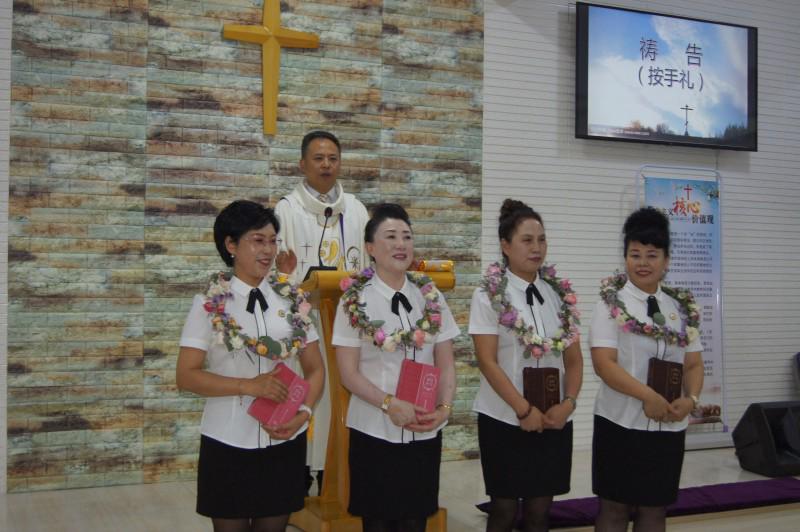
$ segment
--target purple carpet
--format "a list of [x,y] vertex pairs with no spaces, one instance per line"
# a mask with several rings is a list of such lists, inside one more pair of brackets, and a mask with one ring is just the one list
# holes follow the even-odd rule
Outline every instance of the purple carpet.
[[[675,516],[728,511],[765,506],[800,502],[800,480],[792,477],[710,485],[680,489],[677,502],[667,508],[667,517]],[[593,525],[598,512],[598,499],[593,497],[555,501],[551,507],[550,522],[551,528],[575,527]],[[488,512],[488,502],[477,505],[480,510]]]

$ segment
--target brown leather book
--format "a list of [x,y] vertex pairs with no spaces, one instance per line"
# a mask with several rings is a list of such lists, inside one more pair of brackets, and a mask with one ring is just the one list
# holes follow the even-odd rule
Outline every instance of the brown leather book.
[[537,368],[527,367],[523,369],[523,394],[526,400],[533,406],[537,408],[544,414],[552,405],[560,403],[560,373],[558,368]]
[[647,384],[666,399],[670,403],[682,396],[683,368],[680,363],[666,361],[653,357],[649,359],[648,372],[648,377]]

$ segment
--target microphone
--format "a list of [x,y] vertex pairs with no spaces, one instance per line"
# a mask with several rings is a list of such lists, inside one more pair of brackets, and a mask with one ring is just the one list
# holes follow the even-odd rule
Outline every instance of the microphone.
[[325,208],[324,215],[325,219],[321,236],[318,248],[318,259],[319,267],[322,268],[323,266],[323,262],[321,252],[322,245],[324,240],[324,236],[327,225],[328,222],[333,213],[333,209],[329,206]]

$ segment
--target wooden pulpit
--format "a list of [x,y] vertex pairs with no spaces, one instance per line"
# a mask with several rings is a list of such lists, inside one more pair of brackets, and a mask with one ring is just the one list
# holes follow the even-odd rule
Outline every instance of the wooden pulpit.
[[[343,271],[314,271],[301,287],[312,295],[311,301],[320,313],[321,328],[320,335],[325,343],[328,367],[327,375],[331,401],[330,429],[326,454],[326,461],[320,496],[306,497],[304,509],[291,515],[290,524],[309,532],[361,532],[361,518],[348,514],[349,490],[349,434],[346,425],[346,418],[350,394],[341,384],[334,348],[331,344],[333,323],[338,302],[342,293],[339,287],[340,281],[350,273]],[[443,292],[450,290],[456,285],[454,272],[425,272],[435,283],[438,289]],[[426,530],[430,532],[446,532],[447,526],[446,509],[440,508],[438,512],[429,518]]]

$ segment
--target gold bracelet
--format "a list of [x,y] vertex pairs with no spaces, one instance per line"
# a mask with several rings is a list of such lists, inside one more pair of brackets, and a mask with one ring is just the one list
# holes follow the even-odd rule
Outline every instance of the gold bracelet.
[[394,396],[391,394],[387,394],[384,398],[380,408],[384,413],[388,413],[388,408],[389,410],[390,403]]
[[449,403],[444,403],[444,402],[439,404],[436,406],[437,410],[440,406],[441,407],[451,412],[453,408],[453,405]]

